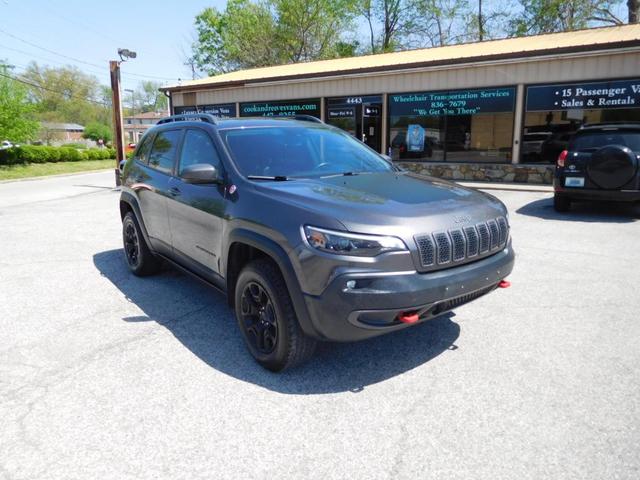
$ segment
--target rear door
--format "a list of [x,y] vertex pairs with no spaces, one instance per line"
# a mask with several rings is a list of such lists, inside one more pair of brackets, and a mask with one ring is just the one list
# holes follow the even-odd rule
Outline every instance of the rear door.
[[223,168],[218,151],[211,135],[204,128],[190,127],[185,132],[184,139],[177,165],[175,177],[171,179],[169,187],[171,199],[168,203],[168,207],[174,253],[178,261],[207,276],[213,272],[219,273],[219,261],[221,254],[221,242],[223,219],[225,212],[225,190],[223,184],[190,184],[183,181],[180,175],[185,167],[196,164],[211,164],[217,169],[221,177],[224,175]]
[[138,181],[132,187],[137,193],[143,220],[153,248],[160,251],[171,251],[171,235],[168,218],[167,201],[169,194],[169,184],[173,171],[177,151],[183,132],[180,128],[158,131],[153,140],[146,165],[142,164],[139,174],[133,179]]

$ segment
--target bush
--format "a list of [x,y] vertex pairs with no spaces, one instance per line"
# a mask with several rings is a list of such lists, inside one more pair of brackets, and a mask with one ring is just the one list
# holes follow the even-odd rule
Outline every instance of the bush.
[[95,148],[79,150],[68,146],[59,147],[47,146],[25,145],[23,146],[0,150],[0,165],[9,165],[31,163],[60,162],[88,160],[116,159],[115,149],[111,148]]
[[83,160],[83,155],[77,149],[66,147],[60,147],[61,157],[60,161],[79,161]]
[[88,148],[86,144],[84,143],[78,142],[74,142],[76,143],[67,143],[62,146],[65,147],[80,149],[86,149]]

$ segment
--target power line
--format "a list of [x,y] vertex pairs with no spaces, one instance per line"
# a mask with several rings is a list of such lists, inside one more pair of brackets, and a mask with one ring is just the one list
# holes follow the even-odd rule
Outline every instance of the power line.
[[[82,64],[99,68],[103,68],[103,66],[66,55],[60,53],[41,46],[27,40],[21,38],[0,28],[0,32],[6,35],[30,46],[44,51],[51,54]],[[129,72],[122,72],[123,75],[152,79],[163,80],[170,80],[174,81],[179,79],[176,78],[155,76],[138,74]],[[104,63],[107,63],[106,59]]]
[[[9,50],[26,55],[28,55],[33,58],[39,59],[49,63],[51,63],[62,66],[68,66],[70,65],[76,67],[76,65],[66,63],[62,61],[54,60],[39,55],[35,55],[29,52],[22,50],[10,47],[0,44],[0,48]],[[93,69],[89,69],[86,67],[82,67],[82,71],[85,73],[90,73],[94,75],[101,75],[108,79],[109,76],[109,71],[105,69],[101,71]],[[15,64],[14,62],[9,62],[15,65],[24,68],[28,68],[27,66]]]
[[62,96],[70,99],[73,98],[86,101],[92,103],[107,107],[111,107],[108,103],[88,98],[75,95],[68,95],[67,93],[57,90],[46,87],[31,81],[12,76],[4,73],[0,72],[0,76],[37,88],[54,93],[56,93]]

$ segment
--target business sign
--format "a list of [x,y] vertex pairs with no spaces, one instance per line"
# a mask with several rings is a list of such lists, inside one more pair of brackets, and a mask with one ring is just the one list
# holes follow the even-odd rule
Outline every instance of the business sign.
[[549,85],[543,86],[532,86],[527,88],[526,111],[535,111],[572,110],[593,109],[640,108],[640,79],[631,80],[611,81],[591,83]]
[[381,108],[378,106],[372,106],[367,105],[363,106],[363,116],[368,117],[376,117],[380,116],[381,112]]
[[202,105],[196,106],[190,106],[174,107],[174,114],[185,114],[206,113],[221,118],[236,118],[236,103],[231,103],[229,104]]
[[284,101],[260,103],[240,103],[240,117],[259,116],[284,116],[309,115],[320,118],[320,100],[316,99],[311,100],[289,101]]
[[359,96],[341,97],[329,98],[326,100],[328,107],[339,106],[353,105],[382,103],[382,95],[369,95],[367,96]]
[[487,113],[512,112],[514,108],[515,94],[515,87],[448,91],[389,95],[389,107],[391,116],[448,116],[471,115]]
[[355,118],[355,107],[328,107],[328,120],[334,119],[347,118]]

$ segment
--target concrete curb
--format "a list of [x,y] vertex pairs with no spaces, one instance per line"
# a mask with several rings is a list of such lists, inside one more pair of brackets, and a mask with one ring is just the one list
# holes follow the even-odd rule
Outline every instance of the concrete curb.
[[482,190],[518,191],[524,192],[553,193],[553,187],[549,185],[510,183],[500,183],[478,182],[458,181],[457,183],[466,187]]
[[29,177],[14,179],[0,180],[0,184],[27,181],[43,180],[55,178],[65,177],[69,177],[87,174],[105,172],[110,171],[114,171],[115,167],[113,168],[106,169],[88,170],[79,172],[67,173]]

